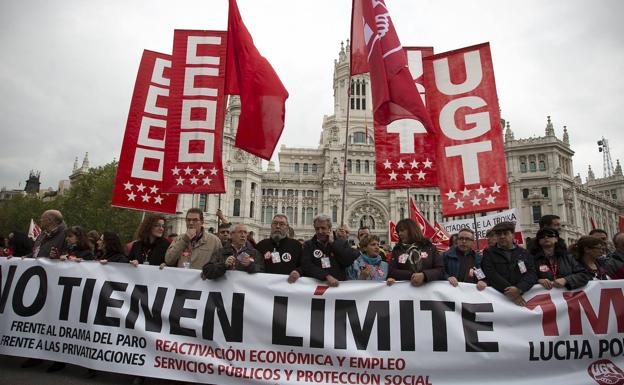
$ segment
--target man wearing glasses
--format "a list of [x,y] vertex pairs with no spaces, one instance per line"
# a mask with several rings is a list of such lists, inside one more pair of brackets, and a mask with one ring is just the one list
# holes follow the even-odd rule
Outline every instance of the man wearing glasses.
[[[187,211],[186,218],[186,233],[179,236],[172,242],[167,251],[165,257],[165,261],[168,266],[174,266],[201,270],[203,266],[210,262],[218,262],[221,258],[221,250],[222,246],[220,240],[214,235],[203,228],[203,213],[201,209],[197,208],[192,208]],[[211,273],[205,278],[216,278],[224,274],[224,272],[215,272],[213,277]]]
[[481,268],[481,255],[473,249],[475,239],[473,230],[469,228],[464,228],[459,231],[456,244],[442,254],[447,279],[452,286],[457,287],[459,282],[472,283],[476,284],[478,290],[486,289],[485,276]]
[[270,237],[261,241],[256,245],[264,265],[264,269],[266,273],[289,275],[287,281],[294,284],[301,275],[301,269],[300,265],[302,248],[301,243],[294,239],[288,237],[289,225],[287,216],[282,214],[278,214],[273,217],[271,225],[271,232]]
[[496,237],[496,246],[487,248],[484,253],[482,264],[483,270],[490,286],[502,293],[519,306],[525,306],[527,302],[523,299],[522,294],[530,289],[537,282],[537,278],[532,257],[527,250],[519,247],[513,242],[514,238],[515,226],[514,222],[503,222],[494,226],[492,230]]

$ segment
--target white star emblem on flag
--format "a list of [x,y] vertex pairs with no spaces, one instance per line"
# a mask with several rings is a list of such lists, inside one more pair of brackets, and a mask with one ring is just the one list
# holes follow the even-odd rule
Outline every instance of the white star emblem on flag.
[[431,168],[432,164],[432,163],[428,158],[423,162],[424,168]]
[[481,198],[474,197],[471,201],[473,206],[477,206],[480,205]]
[[418,175],[418,179],[420,180],[424,180],[426,175],[426,173],[422,171],[420,171],[416,174]]
[[500,185],[499,187],[495,181],[494,185],[491,186],[491,189],[493,193],[496,192],[500,192]]
[[172,169],[171,170],[172,174],[175,175],[179,175],[180,169],[176,168],[178,167],[176,166]]
[[124,184],[124,189],[127,190],[132,190],[133,184],[129,181]]
[[183,185],[184,181],[184,177],[183,179],[180,175],[180,177],[176,179],[177,185]]
[[203,175],[201,176],[205,175],[205,173],[207,170],[202,167],[201,167],[197,169],[198,175]]
[[184,171],[186,175],[190,175],[193,169],[189,166],[187,166],[184,170]]
[[144,203],[145,202],[149,202],[150,198],[150,196],[146,194],[144,195],[141,196],[141,197]]
[[150,190],[152,194],[157,194],[158,189],[155,184],[154,186],[150,187]]
[[218,169],[214,167],[210,170],[211,174],[212,175],[217,175]]
[[163,200],[164,199],[160,196],[156,196],[154,199],[156,204],[161,204]]
[[451,190],[450,190],[445,194],[447,195],[447,199],[449,199],[447,200],[456,199],[455,194],[457,193]]
[[391,167],[391,162],[388,162],[390,161],[386,159],[386,160],[383,164],[385,169],[390,169]]
[[397,174],[393,171],[391,171],[389,175],[390,176],[390,180],[397,180]]
[[458,200],[453,204],[455,204],[455,208],[457,209],[462,208],[464,208],[464,202],[460,200]]
[[411,180],[412,174],[408,171],[404,174],[403,174],[405,179],[407,180]]
[[494,204],[495,202],[495,197],[491,195],[490,195],[486,197],[485,197],[487,205],[488,204]]
[[401,160],[400,159],[398,163],[397,161],[397,167],[400,169],[404,168],[405,163]]
[[136,195],[132,192],[128,194],[127,194],[129,202],[130,201],[135,201]]
[[192,185],[196,185],[198,181],[198,179],[194,176],[190,178],[190,182]]
[[472,190],[467,189],[467,187],[465,187],[463,191],[460,193],[462,193],[462,197],[468,197],[471,191]]
[[411,168],[413,169],[418,168],[419,162],[415,161],[417,160],[411,160],[413,161],[409,164],[411,164]]
[[479,196],[480,195],[484,195],[486,190],[488,189],[480,185],[478,189],[476,190]]
[[136,186],[138,191],[141,192],[143,192],[146,186],[145,187],[142,183]]
[[212,180],[208,177],[207,177],[203,179],[203,184],[206,185],[210,185],[211,181]]

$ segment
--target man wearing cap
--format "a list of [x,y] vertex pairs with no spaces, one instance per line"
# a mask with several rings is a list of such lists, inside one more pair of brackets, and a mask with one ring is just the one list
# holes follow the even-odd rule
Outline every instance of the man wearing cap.
[[530,289],[536,283],[537,279],[532,256],[524,249],[519,247],[513,242],[515,229],[515,224],[512,222],[503,222],[494,226],[492,230],[496,237],[496,246],[487,248],[484,253],[482,264],[483,271],[488,280],[488,284],[506,296],[515,303],[520,306],[526,305],[526,301],[523,299],[522,294]]
[[230,242],[223,246],[220,258],[208,261],[202,268],[202,277],[213,279],[218,278],[217,274],[226,270],[234,270],[245,271],[251,273],[263,272],[264,269],[259,252],[253,247],[247,239],[248,233],[247,225],[240,223],[236,223],[231,227],[230,236]]

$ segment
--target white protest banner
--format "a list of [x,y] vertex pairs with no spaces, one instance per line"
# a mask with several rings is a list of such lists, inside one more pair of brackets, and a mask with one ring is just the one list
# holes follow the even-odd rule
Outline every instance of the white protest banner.
[[446,282],[433,282],[418,288],[402,281],[392,286],[364,281],[342,282],[338,288],[328,288],[307,277],[288,285],[286,276],[229,272],[222,279],[202,281],[198,270],[115,264],[81,263],[0,257],[0,353],[60,361],[106,371],[195,382],[227,384],[370,384],[403,385],[484,384],[541,384],[555,378],[557,384],[583,384],[624,378],[621,368],[624,360],[624,295],[621,281],[596,281],[579,291],[533,289],[526,293],[527,307],[519,307],[491,288],[479,293],[474,285],[462,284],[456,289]]
[[475,230],[475,221],[473,218],[442,222],[442,225],[449,234],[456,234],[460,229],[468,227],[479,234],[478,235],[480,242],[480,249],[487,245],[486,233],[498,223],[509,221],[516,223],[514,239],[520,245],[524,244],[521,225],[516,213],[516,208],[505,210],[500,212],[484,216],[477,216],[476,219],[477,227]]

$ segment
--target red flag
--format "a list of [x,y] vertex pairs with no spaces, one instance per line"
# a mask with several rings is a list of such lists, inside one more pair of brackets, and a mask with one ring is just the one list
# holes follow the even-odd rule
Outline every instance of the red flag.
[[597,226],[596,222],[593,217],[590,217],[590,223],[592,230],[593,230],[597,228]]
[[504,209],[509,208],[507,176],[499,109],[489,44],[486,43],[425,58],[425,80],[427,96],[427,107],[435,123],[438,134],[437,162],[439,171],[438,179],[444,216],[456,216],[472,213]]
[[417,207],[413,197],[410,197],[410,218],[415,221],[419,226],[424,236],[428,238],[432,238],[435,236],[436,232],[435,228],[430,224],[420,212]]
[[241,110],[235,142],[235,146],[269,161],[284,128],[285,102],[289,95],[279,78],[268,61],[259,53],[254,44],[251,36],[242,20],[235,0],[229,0],[227,65],[226,74],[226,93],[232,95],[240,95],[241,103]]
[[[376,189],[386,189],[437,186],[436,145],[436,136],[418,128],[413,119],[396,121],[388,126],[375,124],[374,128]],[[424,99],[423,58],[433,54],[433,47],[414,47],[405,49],[409,64],[409,71],[414,83]]]
[[445,250],[449,248],[450,236],[443,226],[434,219],[434,227],[435,233],[432,238],[432,242],[438,247],[438,250]]
[[177,195],[163,193],[163,182],[164,156],[170,80],[171,56],[146,50],[143,54],[139,68],[130,107],[113,190],[112,201],[113,206],[166,213],[176,213]]
[[389,238],[391,243],[398,243],[399,241],[399,237],[397,232],[396,231],[396,225],[393,221],[389,221]]
[[622,215],[620,215],[618,224],[619,232],[624,232],[624,216]]
[[165,191],[179,193],[225,193],[222,159],[222,139],[225,108],[225,75],[226,33],[222,31],[209,31],[175,30],[174,34],[169,105],[169,113],[167,119],[167,130],[164,178],[163,182]]
[[351,34],[351,75],[370,72],[371,85],[373,102],[374,122],[383,125],[388,125],[394,121],[401,119],[415,119],[409,124],[432,133],[432,124],[409,71],[406,54],[401,45],[388,10],[383,0],[353,0]]
[[40,235],[41,231],[40,227],[36,224],[32,218],[31,219],[28,232],[28,238],[33,239],[31,240],[36,240],[36,238]]

